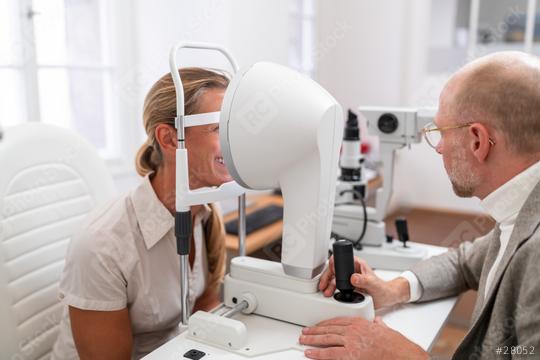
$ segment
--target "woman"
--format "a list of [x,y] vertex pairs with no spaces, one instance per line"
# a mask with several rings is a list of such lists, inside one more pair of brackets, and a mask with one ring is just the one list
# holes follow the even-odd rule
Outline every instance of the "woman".
[[[59,292],[65,306],[58,339],[53,350],[53,359],[120,359],[139,358],[150,352],[177,334],[181,317],[179,260],[174,236],[175,186],[175,155],[177,139],[174,123],[176,112],[175,88],[170,74],[166,74],[153,85],[145,100],[143,119],[148,139],[139,151],[136,158],[137,172],[145,178],[136,189],[95,213],[78,236],[70,244]],[[193,229],[189,259],[190,265],[190,304],[194,311],[211,309],[218,304],[218,289],[224,275],[225,257],[224,228],[220,215],[213,206],[202,205],[192,207]],[[232,180],[224,165],[219,143],[219,124],[211,124],[186,128],[186,145],[188,152],[190,189],[217,185]],[[200,68],[187,68],[180,70],[185,96],[185,115],[219,111],[228,82],[224,75]]]

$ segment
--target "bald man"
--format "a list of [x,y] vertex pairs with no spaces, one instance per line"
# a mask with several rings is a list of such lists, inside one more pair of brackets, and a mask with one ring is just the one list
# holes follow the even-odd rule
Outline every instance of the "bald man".
[[[447,83],[440,96],[438,112],[432,124],[425,133],[428,140],[443,159],[445,168],[457,195],[463,197],[478,197],[484,209],[496,222],[495,228],[488,234],[471,242],[466,242],[444,254],[422,262],[392,281],[381,280],[361,259],[355,259],[357,273],[351,277],[351,282],[357,289],[372,295],[376,309],[407,302],[421,302],[457,295],[469,289],[478,290],[478,295],[470,329],[452,359],[540,358],[540,60],[536,57],[518,52],[500,52],[473,61],[457,72]],[[373,323],[359,318],[340,318],[326,321],[314,327],[304,329],[299,343],[316,346],[305,353],[309,359],[428,359],[428,353],[377,319]],[[332,263],[321,279],[320,288],[329,297],[335,289]]]

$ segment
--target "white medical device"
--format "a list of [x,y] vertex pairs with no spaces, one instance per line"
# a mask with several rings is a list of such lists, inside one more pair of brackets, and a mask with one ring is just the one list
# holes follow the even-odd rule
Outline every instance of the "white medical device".
[[281,263],[247,257],[236,257],[231,262],[230,273],[225,277],[224,294],[225,313],[220,313],[223,309],[211,313],[197,312],[189,319],[188,338],[228,349],[239,354],[268,352],[268,344],[262,347],[249,343],[249,333],[243,323],[230,317],[238,313],[253,314],[304,326],[313,325],[322,320],[339,316],[360,316],[371,320],[374,316],[373,300],[369,295],[361,296],[350,302],[341,302],[331,297],[327,298],[318,289],[318,282],[327,260],[335,195],[335,183],[343,125],[342,109],[332,96],[313,80],[283,66],[266,62],[260,62],[236,73],[226,92],[221,110],[220,131],[221,149],[229,172],[238,183],[249,189],[264,189],[281,188],[284,202],[284,225]]
[[333,175],[337,170],[339,149],[343,128],[341,108],[325,90],[310,79],[285,67],[269,63],[257,63],[236,76],[231,83],[224,100],[220,125],[222,150],[225,162],[233,178],[244,187],[257,190],[281,188],[284,201],[284,220],[282,262],[284,272],[288,275],[304,279],[312,279],[322,271],[327,257],[335,190],[335,180]]
[[192,222],[190,206],[214,202],[237,196],[239,197],[239,234],[241,249],[245,241],[245,189],[233,181],[225,183],[215,188],[203,188],[191,190],[189,186],[188,151],[185,146],[185,127],[218,123],[220,118],[220,112],[206,113],[186,116],[184,106],[184,91],[176,60],[178,50],[184,48],[210,50],[217,51],[224,55],[229,62],[234,72],[238,71],[238,66],[232,56],[225,48],[213,44],[186,42],[175,44],[171,49],[169,56],[169,65],[176,92],[176,107],[177,115],[175,119],[175,126],[177,130],[178,149],[176,151],[176,199],[175,232],[177,243],[177,250],[180,257],[181,289],[182,323],[186,326],[190,312],[188,300],[189,296],[189,280],[188,275],[190,238],[192,233]]
[[[361,247],[356,246],[355,254],[365,260],[371,267],[390,270],[405,270],[409,268],[415,263],[427,257],[426,251],[412,246],[407,247],[396,241],[387,241],[384,219],[387,215],[387,209],[393,193],[395,151],[421,141],[421,132],[425,125],[432,121],[435,113],[435,109],[416,109],[381,107],[359,107],[359,112],[367,119],[368,133],[379,136],[380,148],[380,155],[382,164],[383,186],[376,191],[375,207],[367,207],[366,211],[358,204],[349,204],[337,206],[335,210],[332,232],[349,239],[357,239],[360,233],[365,233],[361,241]],[[366,231],[361,230],[367,221]],[[343,187],[343,181],[338,183]]]

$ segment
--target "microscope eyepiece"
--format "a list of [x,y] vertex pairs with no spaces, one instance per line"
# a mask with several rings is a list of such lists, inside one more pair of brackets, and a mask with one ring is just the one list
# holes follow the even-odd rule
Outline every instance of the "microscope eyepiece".
[[361,180],[361,170],[363,158],[360,149],[360,132],[358,124],[358,118],[356,114],[350,110],[348,110],[348,116],[344,130],[343,139],[342,152],[340,160],[341,175],[340,180],[347,182],[357,182]]
[[359,141],[360,139],[359,135],[358,118],[356,114],[354,113],[349,109],[348,112],[348,117],[345,126],[344,131],[344,135],[343,140],[346,141]]

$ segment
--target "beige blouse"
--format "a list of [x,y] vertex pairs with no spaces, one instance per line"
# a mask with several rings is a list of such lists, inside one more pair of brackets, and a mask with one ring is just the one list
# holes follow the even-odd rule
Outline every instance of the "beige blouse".
[[[180,289],[180,269],[174,233],[174,218],[157,197],[152,187],[148,175],[141,184],[128,194],[110,203],[93,214],[78,236],[74,237],[68,249],[59,295],[64,304],[64,308],[58,337],[53,350],[52,359],[78,359],[71,331],[67,305],[85,310],[112,311],[129,308],[134,344],[132,358],[137,359],[147,354],[176,335],[181,318]],[[203,227],[210,214],[210,209],[207,205],[195,218],[193,229],[196,253],[194,263],[189,275],[191,308],[204,291],[208,269]]]

